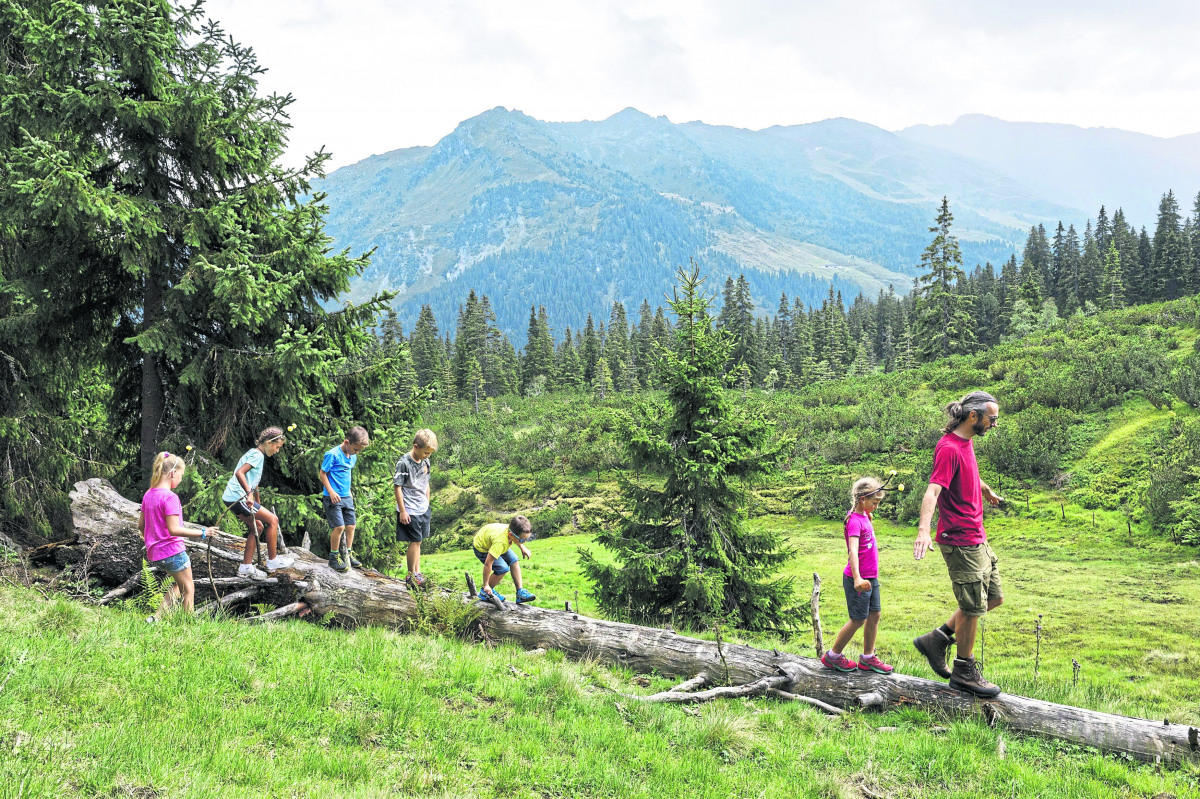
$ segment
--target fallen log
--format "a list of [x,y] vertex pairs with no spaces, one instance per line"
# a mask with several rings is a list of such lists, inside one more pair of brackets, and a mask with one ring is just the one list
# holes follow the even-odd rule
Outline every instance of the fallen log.
[[[836,708],[855,708],[862,704],[885,708],[899,706],[936,710],[952,716],[974,718],[1019,733],[1059,739],[1148,761],[1175,762],[1200,759],[1200,735],[1195,727],[1115,715],[1006,694],[984,702],[941,683],[901,674],[832,673],[815,659],[742,645],[695,639],[667,630],[590,618],[581,615],[520,604],[499,611],[479,602],[487,635],[532,648],[557,649],[574,658],[590,657],[620,664],[634,671],[690,679],[699,674],[726,675],[725,681],[741,687],[766,680],[765,689],[797,694]],[[378,625],[407,630],[416,618],[418,608],[404,582],[370,571],[336,572],[306,550],[293,546],[294,566],[273,573],[278,583],[254,585],[260,600],[282,607],[303,600],[316,615],[345,626]],[[92,547],[92,575],[111,585],[121,584],[142,568],[142,541],[136,526],[137,505],[122,497],[103,479],[78,482],[70,496],[78,544],[55,549],[55,558],[80,563]],[[242,550],[242,537],[216,532],[214,542],[233,554]],[[214,573],[234,577],[236,563],[213,560]],[[204,544],[188,542],[189,551],[201,555]]]

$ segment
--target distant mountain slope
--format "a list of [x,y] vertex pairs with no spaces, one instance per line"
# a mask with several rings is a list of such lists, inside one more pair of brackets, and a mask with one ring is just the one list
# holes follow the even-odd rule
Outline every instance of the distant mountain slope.
[[1184,208],[1190,208],[1200,186],[1200,133],[1165,139],[1111,128],[1085,128],[1061,124],[1010,122],[983,115],[965,115],[950,125],[918,125],[897,132],[902,138],[969,157],[1031,188],[1052,201],[1094,212],[1102,202],[1110,208],[1123,207],[1130,222],[1153,229],[1160,196],[1171,188]]
[[422,303],[430,302],[442,327],[448,326],[470,287],[490,296],[501,328],[522,341],[530,305],[545,304],[555,325],[581,325],[589,311],[605,318],[614,299],[634,308],[645,297],[656,305],[670,286],[675,268],[695,258],[719,289],[726,276],[745,272],[759,303],[773,309],[781,291],[812,304],[833,286],[851,297],[861,291],[873,295],[892,284],[902,293],[911,284],[940,197],[949,194],[967,262],[1004,259],[1022,241],[1029,224],[1083,216],[1079,211],[1046,203],[1015,182],[960,156],[936,150],[872,126],[844,119],[756,132],[694,123],[676,124],[628,109],[600,122],[547,123],[499,107],[464,122],[434,146],[394,151],[338,170],[314,188],[329,194],[329,231],[339,246],[376,250],[371,266],[353,288],[352,299],[383,289],[401,292],[395,304],[410,325]]

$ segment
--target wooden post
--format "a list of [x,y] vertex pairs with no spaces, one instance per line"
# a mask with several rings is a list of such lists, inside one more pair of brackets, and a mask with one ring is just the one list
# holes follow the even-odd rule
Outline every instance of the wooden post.
[[1064,503],[1060,503],[1060,507],[1062,511],[1062,520],[1065,521],[1065,505]]
[[813,577],[814,582],[810,606],[811,606],[811,613],[814,638],[814,642],[817,658],[821,657],[825,652],[819,610],[819,603],[821,588],[821,580],[818,574],[814,572]]

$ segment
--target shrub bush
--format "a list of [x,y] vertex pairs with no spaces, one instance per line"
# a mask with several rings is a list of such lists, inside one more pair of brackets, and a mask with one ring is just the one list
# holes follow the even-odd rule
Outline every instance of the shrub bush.
[[983,441],[980,450],[997,469],[1006,474],[1024,478],[1049,479],[1058,471],[1060,460],[1071,448],[1070,430],[1074,422],[1074,415],[1062,409],[1034,405],[1010,417]]
[[485,496],[494,502],[504,502],[516,496],[519,491],[519,486],[514,479],[507,474],[502,468],[495,468],[483,473],[480,479],[480,486]]
[[546,537],[558,535],[562,532],[562,528],[571,522],[573,511],[570,505],[562,503],[528,515],[535,537]]

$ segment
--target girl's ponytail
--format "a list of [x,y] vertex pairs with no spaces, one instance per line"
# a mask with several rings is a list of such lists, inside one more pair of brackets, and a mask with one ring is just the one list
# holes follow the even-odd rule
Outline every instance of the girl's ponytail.
[[156,456],[153,464],[150,485],[155,486],[166,476],[177,470],[181,470],[185,468],[185,463],[182,458],[167,451],[163,451]]
[[850,497],[851,501],[850,508],[851,513],[855,511],[860,497],[873,493],[883,486],[882,482],[874,477],[867,476],[860,478],[854,482],[850,492]]

